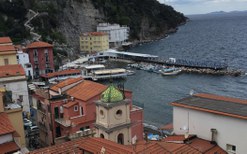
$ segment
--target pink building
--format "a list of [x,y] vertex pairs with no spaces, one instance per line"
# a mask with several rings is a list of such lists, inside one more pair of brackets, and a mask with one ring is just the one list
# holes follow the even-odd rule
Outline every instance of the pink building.
[[[50,145],[63,142],[77,138],[83,136],[90,136],[95,134],[94,124],[96,119],[96,106],[95,102],[101,98],[101,94],[107,89],[107,86],[95,82],[84,80],[81,78],[70,78],[59,83],[53,86],[48,90],[36,90],[35,94],[33,94],[33,101],[35,105],[37,102],[37,121],[40,128],[40,139],[44,145]],[[131,121],[135,123],[133,126],[133,132],[135,132],[141,136],[143,135],[143,130],[142,126],[143,114],[141,109],[136,112],[131,112]],[[132,93],[129,91],[125,91],[126,98],[130,98],[131,102],[132,107]],[[138,121],[139,125],[135,122]]]
[[54,68],[53,51],[53,46],[50,44],[45,42],[37,41],[39,42],[34,42],[28,45],[27,48],[26,52],[28,53],[30,62],[32,65],[33,69],[34,77],[37,78],[40,76],[38,75],[54,72]]

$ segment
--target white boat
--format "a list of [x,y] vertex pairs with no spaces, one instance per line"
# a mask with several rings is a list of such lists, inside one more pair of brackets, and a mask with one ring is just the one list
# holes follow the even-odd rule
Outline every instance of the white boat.
[[182,70],[178,68],[166,68],[160,71],[162,75],[169,76],[175,75],[179,74]]
[[107,69],[97,70],[93,72],[92,73],[92,80],[96,81],[99,80],[113,78],[123,78],[127,77],[127,73],[126,69],[119,68],[116,68],[112,69]]

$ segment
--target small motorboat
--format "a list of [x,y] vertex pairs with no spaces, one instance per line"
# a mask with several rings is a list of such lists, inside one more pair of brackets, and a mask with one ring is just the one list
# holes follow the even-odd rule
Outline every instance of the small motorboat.
[[165,68],[163,69],[159,72],[163,75],[168,76],[175,75],[179,74],[182,70],[178,68]]

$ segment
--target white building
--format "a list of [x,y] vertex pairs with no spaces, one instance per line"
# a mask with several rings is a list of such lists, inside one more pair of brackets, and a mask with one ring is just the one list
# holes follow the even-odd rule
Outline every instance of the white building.
[[175,134],[183,134],[187,135],[190,134],[194,134],[203,139],[213,141],[212,143],[216,142],[220,147],[226,151],[231,154],[246,154],[247,150],[247,145],[246,147],[247,139],[247,132],[246,134],[247,126],[247,100],[242,100],[234,98],[220,96],[209,94],[196,94],[189,97],[176,101],[172,103],[173,107],[173,125]]
[[26,78],[24,69],[23,68],[20,64],[15,64],[17,65],[10,65],[0,66],[0,87],[4,87],[7,91],[12,91],[12,100],[22,106],[24,112],[30,112],[29,98]]
[[129,32],[130,28],[126,26],[121,26],[118,24],[101,23],[97,26],[97,31],[99,32],[103,32],[108,33],[109,37],[109,43],[112,45],[120,45],[127,40],[128,40],[129,34]]
[[26,76],[31,79],[33,78],[33,71],[32,66],[29,60],[29,55],[27,53],[23,52],[21,48],[17,48],[17,60],[18,64],[21,64],[25,71]]

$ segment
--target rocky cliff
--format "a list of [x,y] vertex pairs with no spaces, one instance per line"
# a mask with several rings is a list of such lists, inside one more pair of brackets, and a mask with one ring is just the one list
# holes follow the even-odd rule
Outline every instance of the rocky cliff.
[[[26,38],[30,38],[27,31],[23,30],[23,32],[17,36],[13,31],[16,31],[15,27],[11,27],[11,22],[18,24],[20,29],[23,29],[22,24],[27,20],[24,15],[30,9],[31,9],[40,14],[32,20],[30,24],[34,27],[34,31],[41,35],[42,35],[42,40],[50,42],[65,42],[70,46],[78,49],[79,45],[79,35],[84,32],[96,30],[96,25],[100,22],[106,22],[124,24],[130,26],[131,30],[130,32],[132,40],[147,40],[161,37],[170,30],[175,28],[182,23],[185,22],[185,18],[182,14],[175,11],[172,7],[160,4],[155,0],[21,0],[14,0],[10,1],[6,0],[0,0],[0,19],[3,23],[0,24],[0,35],[9,35],[14,39],[16,37],[20,38],[22,36]],[[20,8],[24,11],[16,15],[11,11]],[[13,19],[10,22],[7,20]]]

